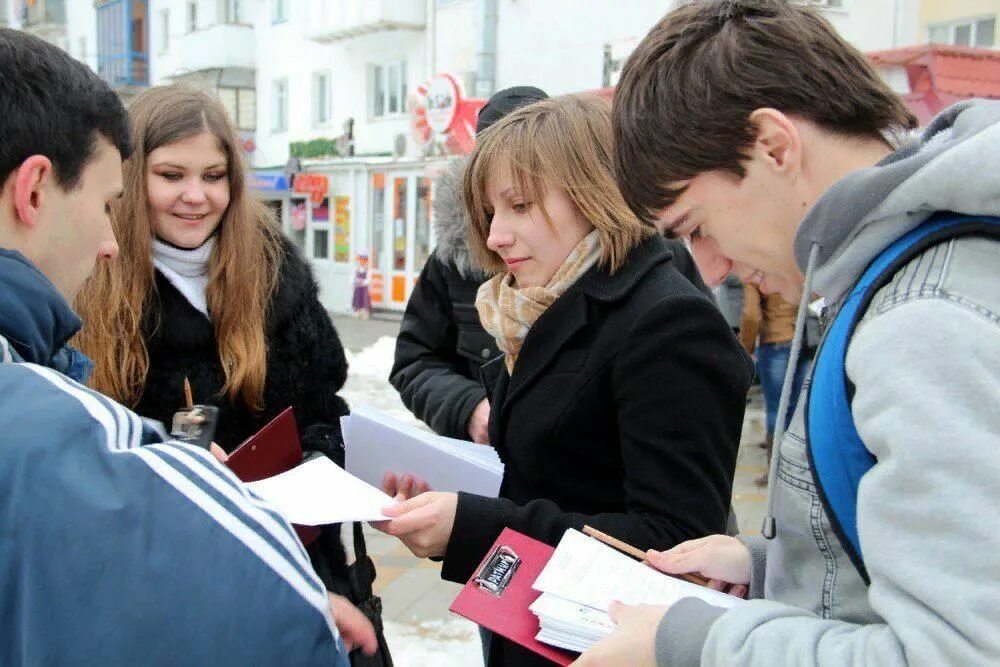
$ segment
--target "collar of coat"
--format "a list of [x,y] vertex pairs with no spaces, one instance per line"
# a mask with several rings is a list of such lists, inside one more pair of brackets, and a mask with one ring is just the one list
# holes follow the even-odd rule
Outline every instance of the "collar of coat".
[[[147,304],[146,320],[144,324],[151,347],[165,346],[171,348],[185,350],[214,346],[214,332],[211,322],[190,303],[166,278],[157,279],[157,289]],[[267,323],[268,336],[281,329],[308,304],[318,300],[318,287],[307,262],[289,241],[284,240],[282,262],[279,269],[277,284],[269,305]]]
[[672,259],[673,253],[662,238],[657,235],[643,241],[629,253],[626,263],[612,275],[606,268],[596,266],[583,276],[571,289],[577,290],[598,301],[611,302],[618,301],[628,294],[645,275],[656,266]]
[[68,340],[80,329],[82,322],[49,279],[21,253],[0,248],[0,334],[23,361],[49,366],[54,357],[63,350]]

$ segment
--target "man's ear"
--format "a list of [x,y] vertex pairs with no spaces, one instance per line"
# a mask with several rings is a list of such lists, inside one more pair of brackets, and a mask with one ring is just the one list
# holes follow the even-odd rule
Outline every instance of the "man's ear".
[[802,140],[795,124],[786,114],[771,108],[760,108],[751,113],[749,120],[757,129],[757,137],[752,150],[753,155],[760,158],[772,168],[787,175],[795,175],[801,167]]
[[14,175],[13,194],[14,206],[20,222],[30,227],[35,227],[38,222],[43,204],[46,196],[45,189],[55,178],[52,162],[46,157],[41,155],[33,155],[28,158],[19,166]]

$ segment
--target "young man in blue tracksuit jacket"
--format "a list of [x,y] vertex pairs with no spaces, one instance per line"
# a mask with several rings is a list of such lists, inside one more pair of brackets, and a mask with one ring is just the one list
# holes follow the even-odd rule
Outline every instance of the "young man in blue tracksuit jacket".
[[[1000,102],[970,99],[943,111],[915,136],[916,120],[862,54],[842,40],[817,8],[788,0],[698,0],[673,9],[638,46],[624,66],[615,99],[616,174],[631,208],[673,235],[688,238],[697,255],[728,260],[743,278],[789,298],[822,296],[831,322],[787,432],[776,436],[763,537],[712,536],[648,556],[653,565],[669,573],[697,571],[721,584],[748,588],[749,601],[726,611],[691,598],[663,607],[615,607],[618,630],[581,658],[579,665],[1000,665],[999,518],[995,510],[1000,471]],[[908,248],[890,263],[885,253]],[[802,341],[801,318],[793,352]]]
[[345,640],[372,647],[371,627],[342,599],[329,599],[290,526],[268,506],[255,498],[205,450],[162,439],[162,429],[83,385],[90,363],[65,344],[82,326],[69,304],[100,258],[111,261],[118,254],[106,207],[122,190],[121,160],[131,153],[131,135],[125,110],[108,85],[56,47],[20,32],[0,28],[0,516],[0,664],[348,664]]

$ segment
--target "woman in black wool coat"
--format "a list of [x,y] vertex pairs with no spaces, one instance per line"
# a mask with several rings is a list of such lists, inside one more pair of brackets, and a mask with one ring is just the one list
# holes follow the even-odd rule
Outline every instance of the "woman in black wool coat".
[[[567,531],[589,525],[643,550],[669,548],[683,541],[725,531],[747,390],[752,376],[752,364],[711,299],[678,272],[670,246],[629,211],[612,177],[610,105],[593,96],[565,96],[533,103],[512,112],[480,136],[463,176],[463,197],[469,216],[469,242],[477,263],[496,275],[481,287],[476,301],[481,320],[505,354],[481,369],[491,407],[488,436],[506,467],[498,499],[468,493],[424,492],[383,511],[393,519],[377,526],[400,539],[417,557],[443,558],[442,578],[465,583],[505,527],[554,546]],[[549,664],[543,658],[495,634],[487,646],[489,667]],[[387,490],[395,492],[396,480],[387,479]]]
[[[112,208],[112,222],[121,247],[118,259],[101,267],[77,299],[77,311],[88,321],[77,343],[96,363],[91,385],[141,414],[168,424],[184,402],[183,381],[188,377],[195,402],[219,407],[215,440],[228,454],[289,406],[293,406],[304,451],[322,453],[342,466],[344,459],[339,420],[349,409],[337,392],[347,379],[347,364],[342,344],[318,298],[317,286],[305,261],[275,227],[269,211],[247,191],[240,144],[220,102],[208,94],[176,85],[146,90],[130,107],[138,151],[124,164],[125,194]],[[326,527],[308,550],[318,574],[331,591],[334,578],[345,575],[346,558],[339,525]]]

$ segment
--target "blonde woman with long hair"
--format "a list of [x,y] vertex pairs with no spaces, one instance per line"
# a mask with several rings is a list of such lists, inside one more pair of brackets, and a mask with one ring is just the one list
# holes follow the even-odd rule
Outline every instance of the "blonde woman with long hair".
[[[305,261],[281,235],[265,205],[248,191],[241,143],[221,103],[209,93],[178,86],[154,87],[137,97],[130,107],[137,151],[124,164],[124,196],[112,205],[111,218],[120,249],[117,261],[103,263],[77,299],[75,307],[86,323],[76,343],[96,363],[90,385],[143,415],[167,423],[184,400],[183,381],[189,378],[196,401],[220,408],[216,440],[228,453],[288,406],[294,406],[304,450],[320,452],[343,465],[339,417],[347,412],[347,404],[336,394],[346,380],[347,366],[344,351],[329,317],[318,301],[316,284]],[[324,558],[321,575],[342,572],[346,559],[337,528],[326,531],[309,549],[314,563]]]
[[[505,526],[555,546],[568,529],[590,525],[642,549],[662,548],[725,529],[751,365],[715,304],[677,269],[675,253],[685,250],[668,244],[628,209],[613,179],[610,105],[589,96],[565,96],[536,102],[514,111],[481,134],[464,173],[462,191],[469,222],[469,243],[478,264],[494,274],[478,291],[477,306],[483,326],[494,335],[504,355],[482,367],[490,404],[489,439],[506,465],[499,499],[460,493],[424,492],[384,512],[394,518],[379,527],[402,540],[419,557],[443,557],[442,577],[457,582],[466,582]],[[493,636],[488,648],[488,665],[541,665],[549,662],[501,636]]]

